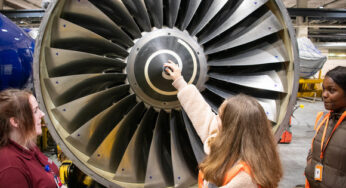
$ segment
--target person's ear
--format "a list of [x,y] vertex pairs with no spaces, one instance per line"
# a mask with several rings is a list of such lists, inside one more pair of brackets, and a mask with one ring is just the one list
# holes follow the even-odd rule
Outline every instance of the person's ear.
[[18,128],[18,122],[16,118],[12,117],[8,120],[10,120],[10,124],[14,127]]

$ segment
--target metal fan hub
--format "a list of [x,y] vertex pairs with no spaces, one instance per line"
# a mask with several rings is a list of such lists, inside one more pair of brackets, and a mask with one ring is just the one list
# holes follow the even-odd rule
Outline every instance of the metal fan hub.
[[170,60],[177,64],[182,70],[182,75],[187,82],[195,84],[198,86],[202,85],[205,81],[207,68],[206,59],[202,48],[194,38],[187,33],[174,28],[165,28],[161,29],[156,29],[151,32],[143,32],[141,38],[135,41],[135,45],[130,50],[129,56],[126,61],[127,65],[128,80],[132,89],[140,99],[149,105],[158,108],[165,109],[178,108],[180,105],[176,97],[177,91],[172,85],[172,80],[164,73],[163,65]]

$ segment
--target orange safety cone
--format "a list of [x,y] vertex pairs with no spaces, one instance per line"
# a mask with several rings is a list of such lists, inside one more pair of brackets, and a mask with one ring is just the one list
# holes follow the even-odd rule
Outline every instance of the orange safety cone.
[[286,129],[283,133],[279,142],[279,143],[284,144],[289,144],[292,140],[292,133],[290,129],[291,125],[291,121],[292,117],[291,115],[289,123],[289,128]]

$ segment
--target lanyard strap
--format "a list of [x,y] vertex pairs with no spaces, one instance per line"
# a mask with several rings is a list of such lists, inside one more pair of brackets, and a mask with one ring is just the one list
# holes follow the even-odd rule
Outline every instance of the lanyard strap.
[[323,159],[324,155],[324,153],[329,142],[336,129],[341,123],[346,116],[346,112],[345,110],[334,127],[324,147],[323,146],[325,138],[328,125],[329,124],[330,112],[326,115],[318,126],[314,137],[312,141],[311,151],[312,153],[313,148],[313,144],[314,140],[322,125],[325,123],[325,127],[323,133],[321,143],[321,151],[320,158]]
[[319,121],[323,115],[323,112],[319,112],[316,119],[314,129],[315,131],[317,127],[317,125]]
[[324,148],[323,149],[323,144],[325,136],[325,133],[326,129],[325,129],[323,137],[321,144],[321,151],[320,158],[323,159],[324,155],[324,151],[325,151],[328,144],[333,134],[337,128],[341,123],[345,117],[346,115],[346,111],[344,112],[343,113],[339,119],[337,123],[334,127],[331,133],[331,134],[328,139]]
[[[312,140],[311,147],[311,154],[313,151],[313,144],[317,134],[319,131],[322,125],[326,122],[327,125],[325,126],[327,126],[329,122],[326,121],[329,121],[330,113],[330,111],[323,119],[317,127],[315,134]],[[316,128],[317,123],[316,121],[315,126]],[[320,118],[319,116],[318,118]]]
[[[320,157],[322,160],[323,156],[323,146],[327,130],[329,123],[329,121],[330,113],[326,121],[322,137],[321,142],[321,147],[320,149],[321,153]],[[327,142],[324,148],[326,148],[326,147],[328,143]],[[331,137],[333,133],[331,133],[331,136],[330,134],[329,138]]]

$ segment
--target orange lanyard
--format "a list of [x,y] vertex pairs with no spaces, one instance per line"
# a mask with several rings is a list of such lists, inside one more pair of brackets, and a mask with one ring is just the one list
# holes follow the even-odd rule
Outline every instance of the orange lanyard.
[[325,121],[325,127],[324,129],[322,138],[321,143],[321,151],[320,158],[323,159],[324,155],[324,153],[329,142],[333,134],[337,128],[341,123],[345,117],[346,115],[346,110],[341,116],[336,124],[333,129],[324,147],[323,146],[326,134],[327,129],[329,122],[330,112],[327,114],[323,120],[319,125],[316,131],[313,142],[319,130],[324,123]]

